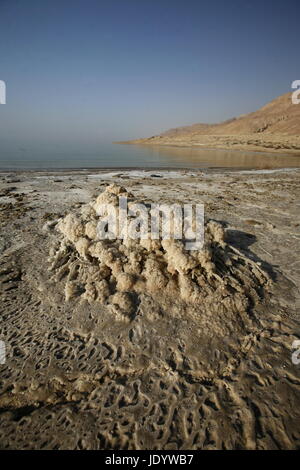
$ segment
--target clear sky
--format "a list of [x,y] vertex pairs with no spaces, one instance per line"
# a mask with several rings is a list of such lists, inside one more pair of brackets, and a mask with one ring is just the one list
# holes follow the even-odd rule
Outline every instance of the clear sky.
[[0,105],[0,159],[3,151],[39,150],[45,148],[52,151],[95,151],[103,141],[119,140],[152,135],[168,128],[198,122],[215,122],[255,109],[279,95],[290,91],[291,82],[300,78],[300,0],[203,1],[193,0],[0,0],[0,79],[5,81],[7,86],[7,105]]

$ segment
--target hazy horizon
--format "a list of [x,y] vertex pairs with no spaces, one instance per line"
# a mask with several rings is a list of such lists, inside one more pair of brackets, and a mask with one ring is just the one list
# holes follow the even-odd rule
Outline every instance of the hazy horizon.
[[0,105],[0,157],[36,153],[48,155],[97,153],[104,143],[154,135],[170,128],[201,122],[217,122],[255,110],[276,97],[290,91],[291,82],[299,78],[299,68],[296,58],[298,35],[299,2],[293,1],[240,2],[235,0],[229,2],[171,1],[148,2],[128,1],[103,2],[94,0],[49,2],[2,0],[0,4],[0,79],[7,83],[7,105]]

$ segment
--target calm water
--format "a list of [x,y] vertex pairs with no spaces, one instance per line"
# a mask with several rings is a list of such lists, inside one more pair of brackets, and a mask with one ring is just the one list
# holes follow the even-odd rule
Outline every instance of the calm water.
[[0,169],[10,170],[25,169],[52,169],[75,168],[116,168],[121,167],[172,168],[201,168],[214,167],[257,168],[261,169],[276,168],[300,167],[300,157],[247,152],[197,149],[172,147],[157,147],[128,145],[104,144],[97,154],[85,154],[55,155],[51,154],[35,155],[25,152],[17,156],[5,155],[0,156]]

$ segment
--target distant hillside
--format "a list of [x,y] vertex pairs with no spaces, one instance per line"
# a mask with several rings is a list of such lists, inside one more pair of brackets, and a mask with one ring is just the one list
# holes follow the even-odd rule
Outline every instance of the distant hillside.
[[291,93],[287,93],[275,99],[258,110],[217,124],[196,124],[188,126],[171,129],[159,135],[144,139],[139,139],[125,142],[135,144],[149,144],[188,146],[198,146],[207,147],[244,149],[266,151],[280,151],[284,150],[289,152],[300,154],[300,105],[292,104]]

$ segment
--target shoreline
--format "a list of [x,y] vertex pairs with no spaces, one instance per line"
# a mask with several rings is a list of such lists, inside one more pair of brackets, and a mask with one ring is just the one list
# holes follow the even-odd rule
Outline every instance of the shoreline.
[[300,171],[300,167],[282,167],[266,168],[244,167],[208,167],[199,168],[187,167],[156,167],[150,168],[140,167],[109,167],[101,168],[97,167],[87,168],[57,168],[53,169],[49,168],[41,169],[0,169],[0,176],[7,177],[17,175],[33,175],[41,173],[46,176],[52,176],[66,174],[70,174],[88,176],[95,171],[98,175],[109,173],[115,173],[117,175],[123,172],[129,173],[140,172],[151,177],[151,173],[181,173],[186,174],[190,173],[209,174],[218,174],[243,173],[248,172],[260,174],[260,173],[295,172]]
[[[300,149],[295,149],[283,148],[285,149],[269,148],[269,146],[267,151],[265,146],[258,146],[258,149],[251,145],[240,146],[234,148],[231,146],[225,146],[223,145],[217,146],[214,144],[210,146],[206,143],[204,144],[198,143],[182,142],[182,143],[171,141],[173,142],[153,141],[150,139],[146,139],[127,141],[123,141],[113,142],[114,144],[121,145],[132,145],[152,147],[170,147],[191,149],[195,150],[197,149],[207,151],[222,151],[243,152],[247,152],[251,153],[268,155],[273,156],[279,154],[282,156],[290,156],[300,157]],[[285,155],[282,155],[282,150],[284,150]]]
[[[127,142],[112,142],[112,144],[123,145],[135,145],[136,148],[147,149],[146,156],[146,160],[141,149],[142,156],[139,160],[144,163],[139,165],[136,161],[131,165],[113,165],[99,166],[95,165],[87,166],[83,164],[79,166],[75,162],[75,166],[55,167],[46,167],[35,166],[29,162],[23,166],[18,164],[11,166],[6,164],[0,168],[0,173],[44,171],[42,172],[87,171],[130,171],[128,170],[163,171],[184,170],[203,171],[217,169],[230,170],[273,168],[300,168],[300,153],[291,152],[279,150],[273,151],[262,149],[243,149],[220,147],[211,147],[195,145],[187,143],[181,144],[174,142],[162,143],[125,141]],[[157,152],[159,162],[152,158],[152,152]]]

